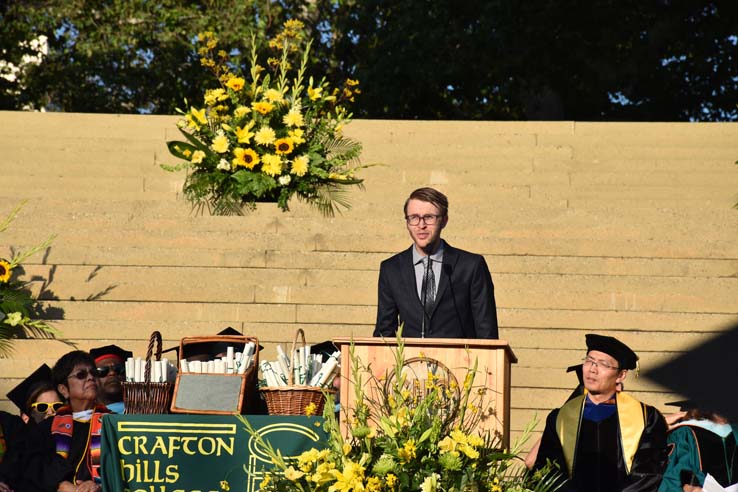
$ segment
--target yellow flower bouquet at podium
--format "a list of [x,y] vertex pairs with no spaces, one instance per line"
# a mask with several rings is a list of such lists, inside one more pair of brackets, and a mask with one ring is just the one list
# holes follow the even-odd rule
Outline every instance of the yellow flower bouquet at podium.
[[342,129],[353,117],[347,107],[360,91],[357,81],[348,79],[342,88],[331,88],[327,81],[310,77],[306,74],[311,42],[306,41],[301,21],[291,20],[286,22],[281,33],[269,42],[269,49],[279,56],[268,58],[264,66],[259,64],[256,37],[252,37],[248,74],[240,74],[229,61],[229,54],[218,46],[218,40],[212,32],[198,34],[200,62],[216,76],[220,86],[206,90],[202,103],[180,111],[183,117],[177,124],[185,140],[167,142],[170,153],[183,161],[178,166],[162,166],[165,170],[176,171],[186,168],[188,172],[183,191],[186,198],[201,210],[204,206],[214,215],[240,214],[245,210],[255,208],[257,202],[276,202],[283,211],[289,210],[289,201],[293,196],[316,207],[325,215],[332,216],[341,207],[350,208],[345,193],[348,186],[361,186],[362,180],[356,177],[362,145],[342,135]]

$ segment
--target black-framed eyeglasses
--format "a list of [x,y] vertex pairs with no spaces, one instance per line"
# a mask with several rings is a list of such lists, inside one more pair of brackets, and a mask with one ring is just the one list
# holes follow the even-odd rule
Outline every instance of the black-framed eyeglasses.
[[617,370],[618,366],[611,365],[604,361],[598,361],[591,357],[585,357],[583,360],[583,365],[593,365],[598,368],[602,368],[606,370]]
[[62,402],[54,402],[50,403],[44,402],[35,402],[31,403],[30,407],[40,413],[47,413],[50,407],[54,414],[65,404]]
[[67,376],[67,378],[74,378],[83,381],[87,379],[90,376],[94,377],[95,375],[95,370],[93,369],[80,369],[80,370]]
[[427,214],[422,216],[418,215],[409,215],[405,217],[406,221],[408,225],[415,226],[419,225],[421,220],[427,225],[435,225],[444,215]]
[[96,377],[100,378],[105,377],[112,371],[117,375],[121,376],[125,374],[125,364],[115,364],[99,367],[94,370]]

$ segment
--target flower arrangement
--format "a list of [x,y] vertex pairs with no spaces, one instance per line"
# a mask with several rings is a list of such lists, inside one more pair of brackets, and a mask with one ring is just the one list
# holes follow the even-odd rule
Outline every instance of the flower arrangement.
[[[420,388],[415,380],[408,379],[402,339],[398,336],[394,370],[381,381],[377,379],[364,383],[359,375],[368,371],[351,351],[352,375],[356,396],[356,407],[348,412],[349,436],[343,436],[330,405],[324,413],[324,427],[329,436],[325,449],[312,449],[291,460],[284,458],[256,433],[245,418],[240,418],[249,432],[270,455],[275,469],[264,473],[260,488],[262,492],[446,492],[554,491],[557,487],[558,473],[549,467],[534,473],[527,471],[519,455],[522,446],[533,428],[532,422],[510,451],[501,449],[499,437],[487,431],[478,433],[479,420],[493,413],[494,409],[483,407],[484,388],[472,388],[476,366],[469,369],[461,387],[455,388],[429,374],[424,387]],[[379,388],[377,400],[366,393],[368,387]]]
[[342,128],[353,118],[347,107],[360,92],[357,81],[348,79],[342,89],[332,89],[326,79],[316,80],[306,74],[311,42],[306,41],[302,21],[288,20],[279,35],[269,41],[269,50],[276,51],[277,56],[269,57],[264,67],[258,62],[256,37],[252,36],[248,74],[242,74],[229,61],[229,54],[218,46],[218,39],[212,32],[198,34],[200,62],[218,79],[219,87],[205,90],[203,104],[179,111],[184,117],[177,124],[186,141],[171,141],[167,143],[170,153],[184,161],[176,166],[161,166],[173,172],[186,167],[188,172],[183,191],[186,198],[199,208],[207,207],[212,215],[239,214],[245,209],[254,209],[258,201],[276,201],[283,211],[289,210],[289,201],[293,196],[315,206],[325,215],[332,216],[341,207],[350,208],[344,193],[347,186],[363,186],[356,173],[363,166],[359,165],[360,144],[342,135]]
[[[41,320],[33,318],[39,309],[37,301],[33,296],[27,282],[18,280],[18,273],[23,270],[21,264],[31,256],[49,247],[56,236],[51,236],[41,244],[23,251],[15,252],[10,259],[0,258],[0,357],[5,356],[10,352],[12,339],[17,335],[18,328],[37,336],[54,336],[58,334],[57,330]],[[6,230],[17,216],[25,202],[20,202],[0,223],[0,233]]]

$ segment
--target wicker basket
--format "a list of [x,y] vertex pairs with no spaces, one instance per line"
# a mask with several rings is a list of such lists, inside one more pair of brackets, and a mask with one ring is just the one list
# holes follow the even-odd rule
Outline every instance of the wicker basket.
[[[156,357],[157,361],[161,360],[162,340],[160,332],[154,331],[151,335],[146,357],[145,376],[145,382],[123,382],[122,387],[125,406],[125,414],[164,414],[169,412],[174,387],[174,383],[168,382],[150,382],[152,354]],[[154,354],[154,344],[156,344],[156,353]]]
[[[261,394],[266,403],[267,409],[269,415],[305,415],[307,406],[314,403],[316,409],[314,415],[322,415],[325,402],[324,391],[330,393],[335,393],[335,390],[329,390],[320,387],[301,385],[294,385],[294,380],[293,371],[290,369],[288,376],[288,386],[280,387],[264,387],[260,388]],[[306,346],[303,329],[298,329],[292,344],[291,357],[292,357],[291,368],[295,365],[294,355],[298,337],[300,336],[303,346]]]

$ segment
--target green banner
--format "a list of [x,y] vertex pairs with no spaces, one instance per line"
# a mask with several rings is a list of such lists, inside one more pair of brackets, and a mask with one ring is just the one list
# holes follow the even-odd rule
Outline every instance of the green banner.
[[[259,487],[263,470],[271,467],[270,459],[235,416],[182,415],[107,415],[103,420],[101,467],[103,492],[221,492],[221,481],[227,481],[232,492],[255,492]],[[260,435],[286,457],[294,457],[311,448],[323,448],[327,437],[322,427],[323,417],[283,416],[245,416]]]

